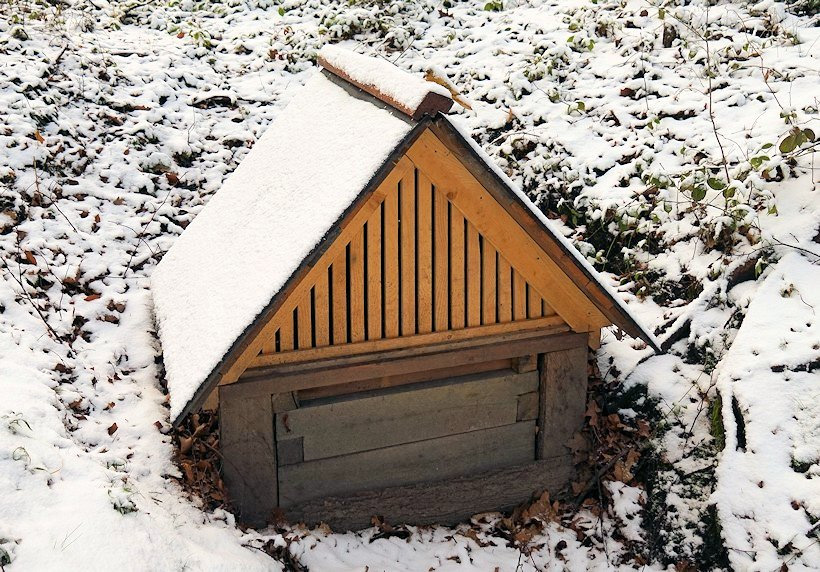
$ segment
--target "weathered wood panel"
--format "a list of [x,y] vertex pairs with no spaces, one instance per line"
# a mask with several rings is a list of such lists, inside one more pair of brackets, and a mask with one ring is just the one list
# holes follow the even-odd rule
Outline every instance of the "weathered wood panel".
[[578,347],[547,353],[540,356],[540,401],[539,430],[537,442],[537,458],[542,459],[563,455],[569,451],[567,445],[574,435],[582,427],[586,406],[587,372],[587,346],[585,340]]
[[417,171],[417,241],[417,315],[418,319],[417,328],[418,333],[425,334],[433,331],[433,256],[432,189],[429,179],[421,172]]
[[415,169],[403,179],[399,190],[400,206],[400,299],[401,310],[400,334],[404,336],[416,334],[416,230],[415,226],[416,206],[415,183]]
[[490,242],[482,239],[482,323],[486,325],[496,323],[497,311],[497,266],[496,262],[497,252]]
[[446,197],[440,192],[433,189],[433,216],[434,238],[433,242],[434,256],[434,329],[438,332],[447,330],[449,326],[449,232],[448,203]]
[[382,323],[382,226],[382,207],[380,206],[367,221],[367,269],[368,329],[367,340],[375,340],[383,338]]
[[365,269],[364,228],[363,231],[352,238],[349,251],[350,260],[349,269],[349,294],[350,332],[350,342],[355,343],[364,341],[366,337],[365,324]]
[[288,413],[286,418],[277,415],[277,440],[279,444],[292,439],[303,439],[305,461],[369,450],[510,424],[535,417],[517,419],[519,395],[538,391],[538,372],[523,374],[481,374],[428,386],[389,392],[383,390],[372,396],[362,396],[313,406],[309,405]]
[[277,467],[274,449],[273,418],[271,399],[246,398],[236,395],[235,386],[222,386],[220,390],[220,447],[223,459],[223,475],[234,505],[238,507],[240,520],[252,525],[263,525],[277,505],[278,494],[276,477]]
[[406,523],[419,525],[430,524],[454,525],[480,512],[509,510],[546,490],[557,491],[568,483],[572,474],[571,457],[565,456],[439,481],[414,484],[360,492],[345,496],[335,496],[312,500],[285,509],[285,516],[291,522],[303,522],[314,525],[324,521],[337,531],[356,530],[370,526],[372,515],[379,515],[392,524]]
[[440,480],[526,462],[534,458],[535,421],[527,421],[504,426],[400,445],[281,467],[279,471],[279,505],[285,507],[314,498],[418,482]]
[[450,204],[449,213],[450,226],[449,230],[450,238],[450,255],[449,264],[450,282],[449,287],[450,329],[460,329],[465,327],[465,245],[464,218],[459,210]]
[[332,265],[332,323],[333,325],[332,332],[333,345],[345,344],[348,340],[347,313],[348,294],[347,291],[347,250],[341,252]]
[[398,338],[400,321],[399,310],[399,209],[398,190],[388,193],[384,203],[383,240],[382,248],[383,252],[383,281],[384,327],[385,338]]

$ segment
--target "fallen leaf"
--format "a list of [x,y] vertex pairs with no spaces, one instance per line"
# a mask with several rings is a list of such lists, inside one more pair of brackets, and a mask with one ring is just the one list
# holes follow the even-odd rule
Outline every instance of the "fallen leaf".
[[116,422],[115,422],[107,430],[109,435],[113,435],[118,429],[118,426]]

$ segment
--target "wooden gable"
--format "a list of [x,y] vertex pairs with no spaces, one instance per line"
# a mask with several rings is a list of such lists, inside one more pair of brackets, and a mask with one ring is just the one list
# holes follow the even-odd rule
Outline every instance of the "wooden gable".
[[428,127],[417,137],[381,183],[341,225],[338,233],[316,262],[306,270],[265,324],[257,324],[258,332],[220,380],[220,384],[235,382],[246,370],[315,360],[531,330],[543,332],[595,332],[610,322],[564,272],[563,267],[547,254]]

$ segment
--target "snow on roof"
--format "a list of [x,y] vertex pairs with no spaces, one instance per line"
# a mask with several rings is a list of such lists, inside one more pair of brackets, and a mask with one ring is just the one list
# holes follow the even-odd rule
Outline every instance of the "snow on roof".
[[162,259],[151,278],[157,325],[163,348],[172,419],[176,419],[201,385],[243,333],[364,188],[383,163],[414,126],[404,116],[355,96],[320,72],[304,86]]
[[444,87],[403,71],[387,60],[381,57],[372,57],[360,54],[332,45],[326,45],[319,51],[319,60],[322,65],[369,92],[385,96],[391,103],[412,117],[416,117],[416,113],[429,94],[436,94],[451,101],[450,92]]

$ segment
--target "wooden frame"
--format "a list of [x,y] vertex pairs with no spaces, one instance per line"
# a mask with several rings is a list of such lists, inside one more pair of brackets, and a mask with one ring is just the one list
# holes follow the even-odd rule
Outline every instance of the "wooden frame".
[[[223,386],[222,449],[226,459],[225,478],[243,521],[260,525],[281,509],[287,518],[315,524],[322,520],[343,529],[367,526],[370,514],[380,514],[397,522],[407,521],[417,524],[436,522],[451,524],[481,510],[506,509],[545,489],[556,490],[568,482],[573,470],[568,444],[582,424],[585,409],[587,333],[540,334],[536,332],[520,332],[418,348],[407,348],[366,355],[338,357],[307,364],[283,364],[249,371],[241,383]],[[278,501],[276,436],[259,428],[272,428],[274,416],[299,407],[300,399],[328,397],[338,393],[404,385],[464,372],[464,367],[487,368],[511,366],[533,371],[533,354],[538,354],[538,399],[519,415],[524,419],[537,415],[537,432],[533,462],[486,473],[468,475],[445,481],[414,484],[320,499],[277,510]]]

